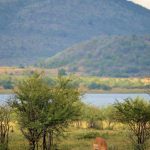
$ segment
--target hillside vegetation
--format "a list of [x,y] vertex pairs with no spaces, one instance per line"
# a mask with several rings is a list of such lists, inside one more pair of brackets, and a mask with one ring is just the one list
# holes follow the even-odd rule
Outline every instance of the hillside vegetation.
[[69,72],[73,72],[78,73],[84,75],[106,76],[117,77],[142,76],[148,76],[150,73],[150,67],[149,69],[150,63],[150,36],[138,36],[132,35],[134,36],[104,36],[96,38],[92,40],[75,45],[72,47],[67,49],[53,57],[45,61],[40,65],[42,66],[50,68],[64,68]]
[[125,0],[88,0],[84,1],[80,0],[62,0],[64,1],[56,0],[1,0],[0,5],[0,66],[4,66],[9,65],[9,66],[22,64],[25,65],[36,63],[35,62],[40,59],[44,59],[55,54],[60,51],[69,47],[76,43],[83,41],[88,40],[96,36],[105,35],[117,35],[146,34],[150,34],[150,11],[144,8]]

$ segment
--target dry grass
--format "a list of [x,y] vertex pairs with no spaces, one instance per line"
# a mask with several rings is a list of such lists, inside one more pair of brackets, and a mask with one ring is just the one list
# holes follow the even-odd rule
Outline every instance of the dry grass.
[[[98,132],[100,136],[106,139],[109,149],[112,148],[116,148],[112,150],[116,150],[117,147],[118,149],[119,150],[126,150],[124,149],[132,150],[131,147],[130,141],[128,139],[124,131],[118,130],[103,130],[85,129],[81,129],[70,127],[72,128],[67,129],[67,132],[66,132],[64,137],[58,138],[57,137],[57,142],[54,143],[58,146],[58,148],[61,150],[90,150],[92,149],[92,145],[94,138],[79,138],[83,135],[95,132]],[[22,135],[17,126],[15,126],[14,131],[13,133],[10,133],[10,139],[9,146],[10,150],[27,150],[28,148],[28,144],[26,140]]]

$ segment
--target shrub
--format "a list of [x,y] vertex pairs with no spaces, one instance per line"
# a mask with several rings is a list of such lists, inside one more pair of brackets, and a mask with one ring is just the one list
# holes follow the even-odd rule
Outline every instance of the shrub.
[[93,82],[87,87],[90,89],[98,89],[107,90],[111,90],[111,87],[107,85],[97,83]]
[[82,133],[78,135],[78,139],[92,139],[97,137],[101,135],[100,134],[99,132],[88,132],[86,133]]
[[10,80],[6,80],[5,82],[4,80],[2,84],[4,89],[12,89],[13,88],[13,84]]

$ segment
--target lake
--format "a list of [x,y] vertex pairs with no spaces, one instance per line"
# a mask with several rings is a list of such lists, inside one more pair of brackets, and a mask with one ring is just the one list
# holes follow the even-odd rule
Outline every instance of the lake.
[[[144,94],[140,93],[142,94],[86,94],[82,97],[82,101],[86,103],[91,104],[97,106],[105,106],[111,104],[113,104],[116,100],[121,101],[123,101],[125,99],[131,97],[129,98],[134,98],[138,96],[143,97],[145,99],[150,100],[150,96],[148,94]],[[9,94],[0,94],[0,103],[2,104],[6,102],[7,100],[8,99],[13,95]]]
[[111,104],[113,104],[116,100],[121,101],[122,101],[127,98],[136,98],[138,96],[143,98],[147,100],[150,100],[150,95],[142,93],[140,94],[85,94],[85,96],[83,96],[83,101],[89,104],[95,105],[98,106],[105,106]]

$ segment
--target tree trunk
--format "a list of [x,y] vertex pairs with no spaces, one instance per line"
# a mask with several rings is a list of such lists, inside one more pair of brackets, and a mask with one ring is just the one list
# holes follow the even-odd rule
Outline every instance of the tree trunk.
[[51,150],[52,149],[53,139],[52,131],[51,130],[48,134],[48,145],[47,150]]
[[46,137],[46,129],[44,129],[43,132],[43,150],[47,150]]
[[35,141],[33,140],[29,142],[29,150],[35,150]]

